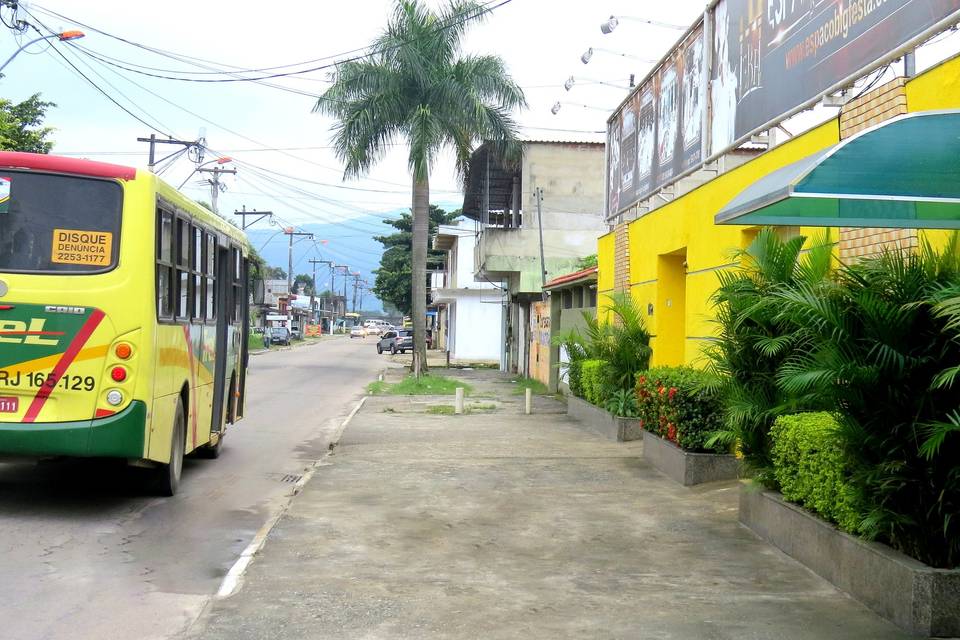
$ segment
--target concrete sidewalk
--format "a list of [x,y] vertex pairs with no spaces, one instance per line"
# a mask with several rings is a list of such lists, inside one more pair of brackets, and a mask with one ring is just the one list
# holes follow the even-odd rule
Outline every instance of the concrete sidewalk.
[[563,414],[563,402],[539,397],[537,415],[522,416],[522,396],[509,395],[512,388],[497,372],[475,371],[459,374],[471,378],[487,407],[462,417],[427,415],[426,407],[451,398],[371,397],[347,428],[339,446],[293,504],[251,566],[237,595],[213,602],[187,636],[206,639],[532,638],[783,639],[884,639],[909,637],[737,525],[737,483],[683,489],[641,461],[641,443],[609,443],[581,429]]

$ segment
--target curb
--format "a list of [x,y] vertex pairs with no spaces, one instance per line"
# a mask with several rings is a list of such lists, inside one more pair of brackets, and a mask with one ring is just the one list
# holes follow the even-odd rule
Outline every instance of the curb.
[[248,545],[242,552],[224,578],[215,596],[219,599],[227,598],[235,593],[241,585],[243,576],[255,556],[263,547],[269,534],[289,508],[293,500],[302,490],[337,445],[344,431],[350,422],[364,404],[368,396],[363,396],[332,435],[327,452],[324,457],[315,461],[294,486],[293,490],[287,500],[274,515],[265,522]]

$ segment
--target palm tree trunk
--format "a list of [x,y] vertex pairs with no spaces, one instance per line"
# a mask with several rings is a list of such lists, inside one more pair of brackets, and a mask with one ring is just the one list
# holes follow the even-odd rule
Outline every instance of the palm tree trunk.
[[414,345],[411,371],[418,378],[427,371],[425,329],[426,307],[426,264],[429,223],[429,178],[418,180],[414,177],[413,188],[412,288],[412,320],[414,332]]

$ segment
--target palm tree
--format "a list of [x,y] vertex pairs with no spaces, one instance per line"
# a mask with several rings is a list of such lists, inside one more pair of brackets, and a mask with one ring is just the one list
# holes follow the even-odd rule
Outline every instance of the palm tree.
[[429,173],[439,153],[445,147],[453,149],[458,173],[464,176],[474,144],[481,141],[514,142],[518,131],[511,112],[527,105],[522,91],[512,80],[503,62],[498,56],[462,54],[461,45],[467,26],[484,18],[488,10],[471,0],[452,0],[438,12],[432,11],[419,0],[398,0],[386,29],[373,43],[373,52],[365,58],[340,64],[334,84],[319,98],[313,110],[335,117],[333,142],[337,154],[345,164],[345,177],[355,177],[365,173],[383,157],[394,140],[405,140],[409,147],[409,168],[412,174],[413,234],[412,257],[412,315],[414,331],[413,373],[419,377],[426,368],[425,318],[426,314],[426,262],[429,206]]

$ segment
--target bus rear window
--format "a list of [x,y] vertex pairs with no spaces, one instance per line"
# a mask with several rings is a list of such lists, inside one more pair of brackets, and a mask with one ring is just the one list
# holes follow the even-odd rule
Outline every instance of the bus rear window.
[[118,183],[106,180],[70,176],[0,170],[0,272],[71,273],[96,273],[111,270],[116,264],[118,256],[122,202],[122,189]]

